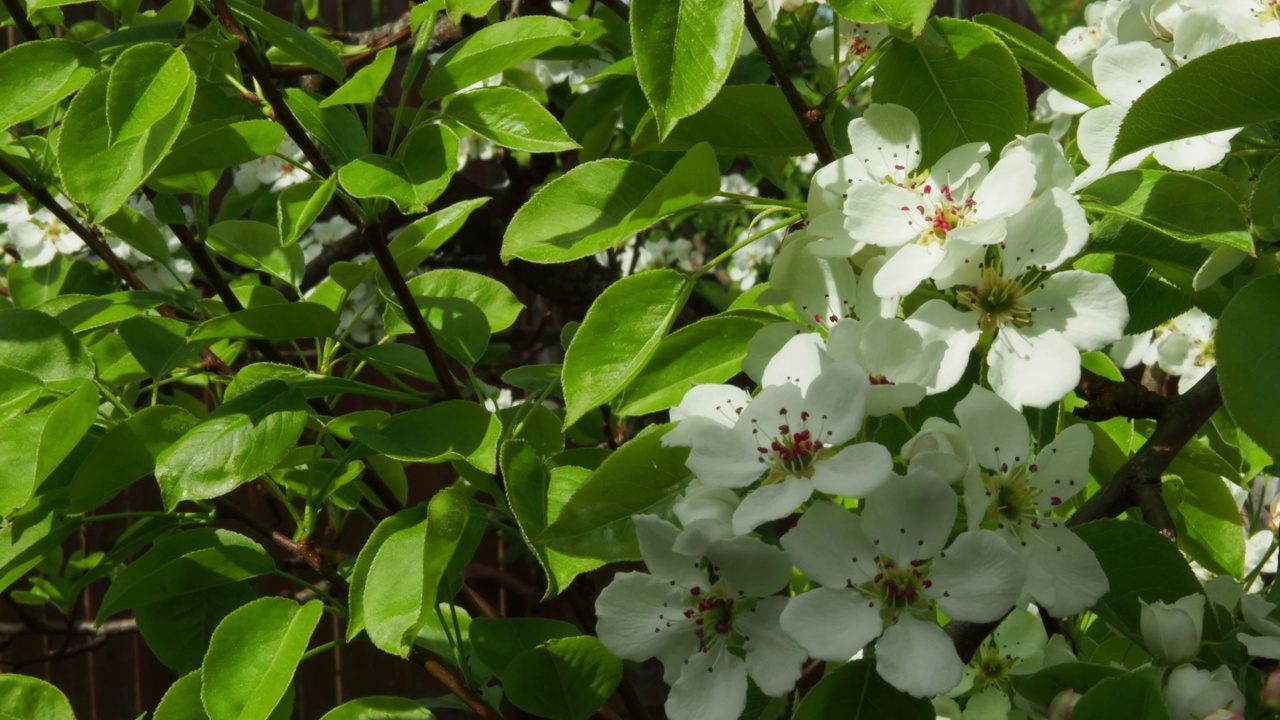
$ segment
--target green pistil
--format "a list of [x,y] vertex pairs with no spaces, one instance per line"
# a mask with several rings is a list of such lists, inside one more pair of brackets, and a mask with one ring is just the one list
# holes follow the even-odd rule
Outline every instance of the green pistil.
[[1037,515],[1037,501],[1041,491],[1028,484],[1028,468],[1024,466],[1017,467],[1010,473],[1006,468],[999,473],[984,470],[981,475],[988,498],[988,505],[982,520],[982,527],[990,529],[996,529],[1005,525],[1011,525],[1015,527],[1025,519],[1034,522]]
[[994,685],[999,686],[1003,685],[1010,671],[1016,663],[1015,659],[1009,656],[1001,654],[994,646],[988,645],[981,650],[970,663],[976,674],[974,682],[974,692],[980,691],[986,687]]
[[917,617],[927,617],[932,610],[933,601],[923,592],[933,584],[928,578],[929,562],[915,561],[902,565],[882,556],[876,561],[880,569],[871,582],[860,589],[863,595],[878,602],[883,620],[887,625],[905,611]]
[[958,294],[957,298],[961,304],[979,313],[979,325],[984,334],[992,334],[1001,327],[1012,324],[1016,327],[1028,327],[1034,322],[1031,310],[1021,304],[1028,291],[1020,281],[1003,277],[992,268],[985,268],[978,285]]

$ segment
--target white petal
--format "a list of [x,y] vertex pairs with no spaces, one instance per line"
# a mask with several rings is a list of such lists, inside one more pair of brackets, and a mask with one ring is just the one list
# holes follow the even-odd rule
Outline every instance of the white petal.
[[1249,256],[1245,252],[1233,247],[1219,245],[1213,248],[1209,256],[1198,270],[1193,280],[1193,289],[1198,292],[1205,290],[1213,285],[1220,279],[1241,264]]
[[[1121,125],[1127,112],[1127,107],[1115,105],[1107,105],[1090,110],[1081,116],[1077,131],[1077,144],[1083,157],[1093,168],[1106,169],[1110,164],[1110,157]],[[1074,191],[1086,183],[1086,177],[1082,174],[1070,189]],[[1145,157],[1150,151],[1143,151],[1141,156]]]
[[700,558],[692,557],[673,552],[672,548],[680,531],[676,526],[654,515],[635,515],[633,519],[642,556],[651,573],[658,578],[675,582],[678,587],[690,588],[706,584],[707,578],[704,572],[698,567]]
[[916,406],[927,394],[925,386],[909,383],[900,384],[878,385],[871,386],[868,397],[867,415],[874,417],[879,417],[894,413],[904,408]]
[[708,484],[724,487],[743,487],[751,484],[761,476],[764,466],[759,462],[760,455],[756,444],[746,430],[730,429],[711,424],[704,420],[693,427],[690,442],[691,450],[685,465],[700,479]]
[[1030,155],[1036,170],[1036,187],[1034,192],[1037,197],[1053,188],[1067,189],[1077,176],[1069,161],[1065,158],[1061,145],[1049,135],[1040,133],[1018,138],[1005,146],[1001,152],[1001,158],[1024,153]]
[[934,583],[925,593],[936,600],[944,613],[954,619],[975,622],[990,622],[1000,619],[1010,610],[1021,595],[1026,578],[1026,567],[1024,559],[995,534],[987,530],[961,533],[940,556],[934,559],[928,577]]
[[1086,271],[1071,270],[1054,274],[1024,298],[1024,305],[1032,311],[1035,330],[1048,329],[1057,331],[1077,348],[1088,351],[1097,350],[1121,338],[1129,319],[1129,313],[1126,298],[1109,276]]
[[1236,638],[1244,644],[1249,655],[1256,657],[1262,657],[1280,660],[1280,637],[1267,637],[1253,636],[1243,633],[1239,633]]
[[867,108],[862,117],[850,123],[848,130],[853,155],[859,159],[867,170],[867,175],[879,182],[887,176],[897,176],[914,171],[919,162],[921,141],[919,124],[913,112],[905,107],[893,104],[873,104]]
[[[826,327],[842,318],[851,316],[857,292],[857,280],[853,268],[846,258],[820,258],[811,252],[811,245],[807,245],[792,256],[790,265],[783,268],[791,274],[789,296],[802,318],[821,327]],[[779,264],[775,262],[770,277],[772,283],[779,271]]]
[[775,596],[761,599],[751,612],[735,620],[735,627],[747,638],[744,644],[747,672],[765,694],[774,697],[780,697],[793,689],[802,672],[807,653],[780,627],[780,616],[789,603],[789,599]]
[[1034,162],[1029,155],[1016,154],[1002,158],[991,170],[973,196],[975,204],[974,211],[979,218],[988,219],[1010,215],[1024,208],[1031,200],[1036,188],[1036,170]]
[[1029,485],[1042,490],[1037,509],[1046,514],[1085,489],[1088,479],[1088,466],[1094,443],[1094,436],[1084,424],[1069,426],[1037,455],[1029,476]]
[[990,152],[990,146],[986,143],[978,142],[961,145],[949,151],[939,158],[932,168],[926,184],[930,185],[931,193],[941,193],[943,186],[947,186],[954,196],[964,194],[966,183],[985,174],[987,170],[987,164],[985,159]]
[[842,449],[834,456],[817,463],[812,480],[814,489],[824,493],[852,498],[865,498],[893,477],[893,461],[889,452],[883,445],[868,442],[851,445]]
[[943,300],[928,300],[906,320],[922,337],[926,342],[942,341],[947,344],[934,384],[927,388],[930,394],[935,394],[952,388],[960,381],[969,362],[969,357],[980,336],[976,314],[959,311]]
[[982,467],[995,470],[1018,467],[1030,457],[1029,429],[1025,417],[1006,402],[990,391],[975,385],[965,398],[958,403],[955,409],[957,420],[964,433],[975,458]]
[[709,652],[694,652],[683,667],[679,678],[672,687],[665,704],[666,716],[672,720],[737,720],[745,707],[748,687],[748,679],[745,662],[728,651],[721,644]]
[[1055,617],[1066,617],[1092,607],[1109,589],[1109,582],[1095,555],[1086,543],[1058,521],[1045,519],[1040,522],[1040,529],[1025,532],[1024,539],[1029,556],[1027,590],[1039,605]]
[[944,248],[937,244],[931,243],[926,245],[906,244],[889,256],[884,266],[874,279],[873,288],[876,294],[883,298],[907,295],[932,275],[943,261],[945,254]]
[[808,198],[808,208],[810,217],[815,218],[831,211],[842,211],[843,203],[842,195],[852,183],[866,181],[871,179],[866,173],[861,162],[852,157],[846,156],[818,170],[811,180]]
[[809,479],[793,476],[776,483],[759,487],[744,498],[733,515],[733,530],[736,534],[744,535],[749,533],[761,524],[789,516],[812,496],[813,485]]
[[865,369],[849,361],[841,361],[826,367],[807,389],[804,399],[803,409],[810,416],[803,423],[811,432],[814,440],[819,440],[827,447],[842,444],[853,438],[861,427],[865,415],[866,401],[870,383]]
[[679,609],[687,606],[688,595],[686,589],[670,586],[669,581],[642,573],[628,572],[616,575],[611,583],[598,596],[596,603],[598,637],[612,654],[624,660],[642,661],[652,657],[662,658],[665,662],[685,657],[696,651],[698,644],[693,620],[684,618]]
[[876,668],[881,677],[902,691],[917,697],[931,697],[948,693],[962,678],[963,666],[951,640],[943,630],[934,623],[922,621],[904,613],[897,623],[886,629],[877,643]]
[[1222,161],[1231,148],[1231,139],[1241,131],[1237,128],[1229,130],[1172,141],[1155,146],[1153,150],[1156,160],[1170,169],[1186,171],[1212,168]]
[[920,236],[925,227],[916,206],[920,205],[920,199],[914,192],[898,186],[876,183],[861,183],[850,187],[845,200],[845,217],[844,228],[852,239],[884,247],[894,247],[902,245]]
[[1030,270],[1053,270],[1079,253],[1089,238],[1089,225],[1083,209],[1077,200],[1065,190],[1055,188],[1040,197],[1024,210],[1006,221],[1007,232],[1002,253],[1003,264],[1002,273],[1005,277],[1016,277]]
[[[701,417],[709,419],[725,427],[732,427],[736,424],[740,410],[750,403],[750,396],[740,388],[728,385],[702,384],[693,387],[686,393],[678,406],[670,411],[672,421],[679,421],[691,417]],[[678,442],[672,437],[674,430],[664,435],[664,445],[685,445],[685,442]]]
[[892,479],[867,499],[862,525],[863,532],[881,553],[901,563],[933,557],[944,547],[957,513],[957,495],[944,481],[924,472],[913,470],[903,477]]
[[737,537],[713,543],[708,549],[707,557],[716,573],[723,581],[728,591],[754,597],[768,596],[778,591],[789,582],[791,575],[791,561],[783,550],[752,537]]
[[1080,375],[1080,361],[1079,352],[1074,345],[1060,334],[1051,330],[1035,334],[1026,333],[1009,325],[998,333],[988,354],[988,380],[998,395],[1017,408],[1025,406],[1045,408],[1060,400],[1078,384]]
[[858,585],[869,581],[876,570],[875,561],[879,555],[877,549],[868,541],[861,528],[862,518],[825,500],[814,503],[800,518],[796,525],[782,537],[781,544],[797,567],[810,579],[826,587],[843,588],[851,584]]
[[901,297],[894,295],[883,297],[879,296],[874,289],[874,279],[886,263],[887,259],[884,255],[869,258],[863,268],[857,291],[855,306],[858,315],[863,318],[882,317],[891,318],[896,316]]
[[862,321],[854,318],[846,318],[833,325],[828,332],[826,347],[828,354],[836,361],[848,360],[857,364],[865,369],[869,368],[863,357],[862,349],[863,345],[864,327]]
[[781,616],[781,626],[812,658],[834,662],[846,662],[882,633],[882,622],[877,604],[848,589],[835,589],[822,587],[811,590],[792,598]]
[[825,344],[821,336],[815,333],[803,333],[791,337],[765,367],[761,383],[764,387],[789,383],[796,385],[803,393],[820,373],[825,361]]
[[941,343],[931,344],[926,348],[924,339],[916,328],[899,319],[872,318],[865,323],[865,330],[861,344],[864,369],[873,376],[881,375],[893,382],[903,382],[927,385],[934,380],[946,346]]
[[772,359],[792,337],[809,332],[807,328],[793,321],[787,321],[765,325],[749,340],[747,356],[742,362],[743,372],[760,386],[762,381],[765,368]]
[[1098,54],[1093,65],[1094,78],[1098,91],[1111,102],[1128,106],[1148,89],[1171,72],[1171,63],[1162,51],[1145,42],[1129,42],[1102,49]]

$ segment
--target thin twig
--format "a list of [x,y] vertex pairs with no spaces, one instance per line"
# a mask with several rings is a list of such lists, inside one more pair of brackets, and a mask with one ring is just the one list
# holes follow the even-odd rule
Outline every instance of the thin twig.
[[824,125],[824,114],[821,108],[808,106],[799,93],[784,65],[755,14],[754,9],[750,0],[744,0],[746,28],[765,59],[774,77],[792,109],[799,120],[821,164],[826,165],[835,161],[836,157],[825,135]]
[[426,671],[454,695],[460,699],[474,712],[484,720],[501,720],[501,715],[476,695],[451,671],[436,658],[428,656],[425,651],[416,647],[411,650],[410,659],[423,665]]
[[38,32],[35,27],[28,18],[26,9],[16,0],[3,0],[4,6],[9,13],[18,29],[23,36],[25,40],[39,40]]

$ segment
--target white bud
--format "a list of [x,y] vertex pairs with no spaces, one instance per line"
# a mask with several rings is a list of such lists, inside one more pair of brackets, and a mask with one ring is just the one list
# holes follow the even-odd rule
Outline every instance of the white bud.
[[1170,720],[1190,720],[1209,717],[1218,710],[1231,711],[1215,717],[1231,717],[1230,712],[1244,712],[1246,700],[1237,687],[1230,669],[1224,666],[1216,668],[1212,673],[1189,665],[1182,665],[1172,670],[1167,678],[1163,694],[1169,713]]
[[1205,598],[1202,594],[1196,593],[1182,598],[1173,604],[1158,602],[1149,604],[1142,600],[1140,624],[1143,641],[1155,659],[1171,664],[1192,658],[1197,654],[1202,636]]

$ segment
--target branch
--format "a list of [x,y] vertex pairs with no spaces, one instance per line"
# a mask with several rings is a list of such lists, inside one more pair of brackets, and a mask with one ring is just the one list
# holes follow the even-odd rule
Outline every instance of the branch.
[[836,157],[825,135],[823,126],[824,116],[822,109],[817,107],[809,107],[800,95],[781,60],[756,16],[750,0],[744,0],[746,28],[769,66],[772,74],[802,126],[822,165],[826,165],[835,161]]
[[[378,54],[381,50],[399,45],[412,36],[410,28],[410,13],[406,12],[397,20],[351,37],[361,44],[367,45],[369,49],[340,59],[348,71],[358,68]],[[281,66],[271,66],[270,71],[273,77],[294,77],[306,75],[319,74],[317,70],[305,65],[283,65]],[[357,36],[364,36],[368,39],[357,39]]]
[[1081,379],[1075,391],[1089,406],[1075,409],[1072,413],[1083,419],[1099,422],[1116,417],[1158,419],[1166,409],[1167,403],[1166,398],[1136,383],[1114,381],[1096,374],[1086,369],[1082,369]]
[[410,653],[410,660],[422,664],[427,671],[448,690],[462,701],[483,720],[501,720],[501,715],[476,695],[455,675],[437,659],[426,654],[426,652],[415,646]]
[[38,32],[35,27],[28,18],[26,8],[21,5],[18,0],[3,0],[4,7],[6,8],[18,29],[25,40],[39,40]]

